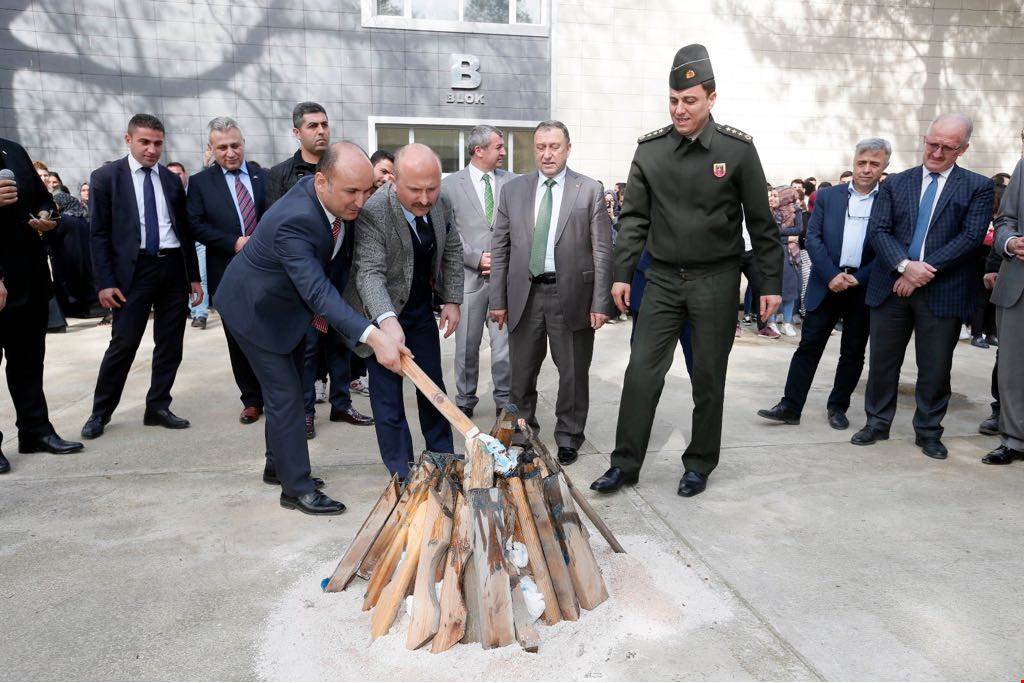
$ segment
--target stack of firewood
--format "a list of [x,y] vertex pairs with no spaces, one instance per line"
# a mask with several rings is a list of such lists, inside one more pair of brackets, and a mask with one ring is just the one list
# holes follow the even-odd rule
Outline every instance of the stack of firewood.
[[[406,640],[409,650],[430,645],[431,653],[443,652],[457,643],[479,642],[485,650],[518,642],[526,651],[537,652],[540,637],[534,624],[543,598],[542,620],[549,625],[563,620],[576,621],[581,609],[592,610],[609,597],[574,498],[617,552],[624,552],[609,530],[573,486],[569,478],[526,424],[505,411],[490,434],[500,443],[498,474],[495,470],[495,440],[488,440],[462,415],[442,404],[447,400],[439,391],[430,398],[467,438],[466,457],[425,452],[404,484],[392,479],[364,522],[325,588],[329,592],[345,590],[357,575],[367,581],[362,609],[370,612],[371,639],[387,634],[404,608],[411,614]],[[507,447],[517,429],[529,438],[529,447]]]

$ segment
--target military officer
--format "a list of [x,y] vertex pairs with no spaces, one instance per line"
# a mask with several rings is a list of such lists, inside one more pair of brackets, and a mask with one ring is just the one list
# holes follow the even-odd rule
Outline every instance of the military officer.
[[625,312],[630,298],[630,281],[645,246],[653,259],[647,271],[648,282],[625,376],[611,468],[590,486],[598,492],[610,492],[636,482],[646,453],[655,413],[683,321],[691,323],[694,360],[692,438],[682,458],[686,469],[677,491],[684,498],[702,493],[719,458],[725,381],[729,353],[734,339],[741,261],[744,250],[742,227],[744,217],[762,279],[760,315],[767,320],[780,305],[783,254],[776,225],[768,205],[764,172],[750,135],[715,122],[710,114],[716,99],[713,69],[706,47],[694,43],[677,51],[669,77],[669,111],[673,124],[640,137],[629,173],[614,256],[612,299]]

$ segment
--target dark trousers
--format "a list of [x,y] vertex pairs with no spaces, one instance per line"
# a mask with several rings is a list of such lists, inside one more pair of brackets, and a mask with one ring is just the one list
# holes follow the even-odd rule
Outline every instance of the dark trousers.
[[305,415],[314,415],[316,398],[314,384],[317,378],[318,357],[325,357],[330,390],[329,399],[332,411],[346,411],[351,407],[350,382],[350,350],[334,328],[328,327],[327,333],[321,333],[311,325],[307,331],[305,346],[304,372],[305,400],[304,409]]
[[641,314],[625,375],[616,434],[616,446],[611,455],[611,464],[629,474],[639,473],[646,455],[655,414],[682,324],[687,321],[691,324],[694,359],[692,382],[693,407],[691,440],[682,458],[686,469],[708,475],[717,465],[720,454],[724,392],[729,355],[735,337],[736,297],[739,286],[739,269],[733,269],[696,279],[685,279],[679,272],[653,264],[647,271],[648,282]]
[[[642,303],[647,281],[645,273],[638,269],[634,273],[631,283],[629,305],[632,317],[632,324],[630,344],[634,343]],[[692,379],[693,371],[692,330],[689,322],[684,322],[680,331],[679,340],[688,374]]]
[[[370,400],[378,443],[383,462],[391,473],[407,478],[413,456],[412,439],[406,415],[403,394],[403,378],[382,366],[371,356],[365,360],[371,385]],[[397,316],[405,335],[405,343],[415,357],[415,361],[432,380],[444,391],[439,338],[430,300],[408,306]],[[454,450],[451,426],[429,400],[418,391],[416,395],[420,427],[429,451],[450,453]]]
[[233,376],[240,391],[240,400],[246,408],[253,407],[263,409],[263,398],[258,379],[244,353],[236,340],[229,330],[226,324],[223,324]]
[[572,330],[566,325],[556,283],[533,283],[522,314],[515,328],[509,331],[510,400],[519,410],[519,414],[536,430],[540,430],[536,416],[538,376],[550,346],[552,358],[558,372],[558,388],[555,409],[556,418],[554,436],[558,447],[580,448],[585,438],[585,428],[589,410],[589,371],[592,359],[595,331],[589,327],[579,330]]
[[43,377],[48,306],[47,300],[33,296],[25,304],[0,311],[0,362],[6,354],[6,367],[7,385],[16,411],[16,424],[20,440],[31,440],[54,433],[54,429],[48,419],[48,410],[43,389]]
[[113,310],[111,340],[101,363],[94,396],[93,413],[109,419],[119,403],[127,377],[146,328],[150,312],[154,314],[153,338],[154,346],[150,387],[146,399],[146,410],[168,409],[172,400],[170,394],[182,356],[183,337],[188,306],[187,279],[182,254],[175,252],[159,257],[140,251],[131,287],[121,308]]
[[865,360],[865,351],[869,337],[870,321],[869,309],[864,302],[865,296],[864,286],[857,286],[838,293],[829,291],[819,306],[806,314],[803,320],[802,334],[798,347],[791,360],[782,404],[800,414],[803,408],[820,360],[834,328],[839,321],[843,322],[839,359],[832,391],[827,402],[827,410],[832,411],[846,412],[850,405],[851,396],[861,376]]
[[998,384],[998,364],[999,354],[997,349],[995,356],[995,361],[993,366],[990,389],[993,400],[990,405],[994,415],[995,413],[997,416],[1000,412],[1000,396]]
[[747,291],[750,293],[752,314],[756,321],[758,329],[764,329],[767,325],[769,321],[762,320],[760,314],[760,298],[761,276],[753,250],[748,250],[743,255],[741,265],[741,272],[748,281],[748,286]]
[[242,337],[236,337],[238,343],[249,362],[262,389],[264,403],[265,425],[266,457],[274,466],[285,495],[296,496],[313,492],[316,488],[310,476],[310,464],[304,424],[304,379],[305,339],[301,340],[291,352],[286,354],[273,353],[253,344]]
[[919,437],[940,438],[943,432],[941,424],[951,396],[950,377],[954,349],[959,339],[961,320],[957,317],[938,317],[929,308],[920,288],[909,297],[890,296],[870,313],[870,365],[865,400],[868,426],[888,432],[896,412],[900,371],[910,337],[914,336],[918,373],[915,394],[917,408],[913,420],[914,430]]

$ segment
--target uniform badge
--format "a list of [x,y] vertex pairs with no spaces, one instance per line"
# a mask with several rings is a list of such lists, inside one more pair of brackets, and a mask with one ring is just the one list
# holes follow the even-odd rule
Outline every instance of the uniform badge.
[[692,70],[688,70],[685,74],[685,78],[687,79],[691,79],[695,77],[695,72]]
[[727,171],[725,163],[713,163],[713,173],[716,178],[722,178],[726,176],[726,171]]

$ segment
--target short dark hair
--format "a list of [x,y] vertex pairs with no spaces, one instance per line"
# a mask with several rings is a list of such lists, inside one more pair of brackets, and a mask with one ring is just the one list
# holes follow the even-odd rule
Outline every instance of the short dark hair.
[[820,190],[828,188],[833,186],[831,182],[827,181],[823,181],[817,186],[817,190],[821,191]]
[[396,162],[393,154],[384,150],[376,150],[369,158],[371,165],[375,166],[379,161],[384,160],[390,161],[392,163]]
[[805,195],[809,195],[815,192],[816,188],[815,184],[806,180],[802,183]]
[[707,96],[709,96],[715,92],[716,92],[716,83],[714,78],[708,80],[701,84]]
[[165,164],[168,169],[175,166],[181,168],[182,172],[187,173],[187,170],[182,163],[176,161],[172,161]]
[[140,113],[132,116],[128,122],[127,131],[131,135],[137,128],[145,128],[155,130],[162,133],[166,130],[159,118],[151,114]]
[[565,136],[567,143],[571,141],[568,129],[563,122],[556,120],[546,120],[539,123],[536,127],[534,133],[546,129],[559,129]]
[[850,170],[849,170],[842,172],[840,175],[840,179],[847,176],[853,176],[853,172]]
[[297,104],[293,109],[292,118],[294,128],[300,128],[303,122],[304,115],[318,113],[322,113],[326,116],[328,115],[322,105],[311,101],[305,101]]

